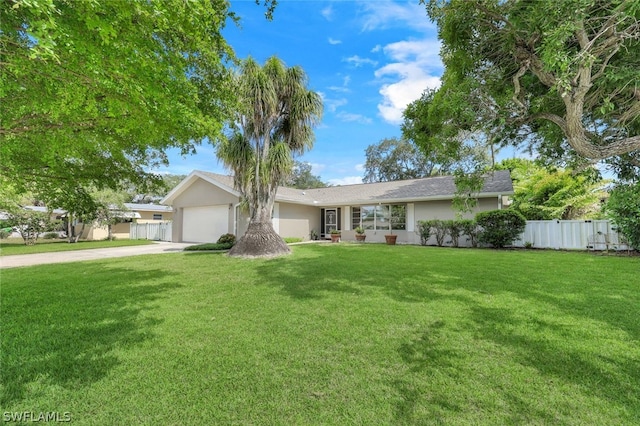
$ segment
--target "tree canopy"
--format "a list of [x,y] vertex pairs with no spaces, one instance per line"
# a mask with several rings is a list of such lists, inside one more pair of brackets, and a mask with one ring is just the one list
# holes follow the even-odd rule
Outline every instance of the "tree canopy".
[[607,163],[624,178],[637,176],[640,157],[640,3],[620,0],[539,0],[534,2],[513,0],[422,0],[431,19],[437,23],[442,47],[441,54],[445,67],[440,88],[415,102],[408,110],[420,112],[420,129],[427,143],[446,151],[461,131],[484,133],[490,142],[502,146],[509,144],[523,146],[544,156],[549,163],[582,165],[602,161]]
[[386,138],[375,144],[369,145],[366,149],[365,153],[366,159],[364,167],[365,174],[363,180],[366,183],[411,179],[427,177],[431,175],[448,171],[447,165],[438,165],[434,159],[430,159],[410,141],[405,139],[393,138]]
[[72,192],[79,187],[116,188],[134,183],[141,187],[160,178],[148,172],[150,166],[167,163],[166,148],[178,148],[185,154],[193,151],[201,141],[219,135],[235,99],[228,67],[235,56],[220,33],[227,21],[233,18],[226,0],[187,2],[181,0],[143,1],[8,0],[0,9],[0,106],[0,168],[3,177],[21,191],[32,190],[45,195],[55,191]]
[[544,220],[559,219],[563,220],[584,219],[595,219],[602,216],[602,200],[606,197],[605,187],[608,182],[602,180],[597,172],[592,169],[577,173],[569,169],[556,169],[550,170],[530,160],[516,159],[504,160],[496,165],[496,169],[505,169],[510,170],[514,185],[514,192],[511,208],[518,210],[527,220]]
[[285,186],[301,189],[306,189],[328,187],[327,183],[323,182],[319,176],[313,175],[312,170],[312,165],[307,162],[295,161],[292,170],[291,174],[285,183]]

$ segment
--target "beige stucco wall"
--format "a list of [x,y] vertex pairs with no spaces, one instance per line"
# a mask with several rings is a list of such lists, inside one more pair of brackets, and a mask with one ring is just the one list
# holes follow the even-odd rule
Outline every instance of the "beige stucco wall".
[[[193,183],[173,201],[173,216],[172,241],[179,242],[183,241],[182,235],[183,223],[183,208],[188,207],[213,206],[220,205],[230,205],[234,206],[239,202],[239,198],[228,192],[223,190],[212,184],[201,179],[198,179]],[[228,225],[229,230],[234,230],[234,214],[235,208],[229,208]]]
[[[417,231],[417,221],[434,219],[447,220],[456,219],[456,215],[453,209],[451,200],[438,200],[432,201],[418,202],[414,203],[414,231],[394,230],[392,233],[397,235],[397,244],[420,244],[420,237]],[[494,210],[499,208],[498,198],[488,198],[480,199],[478,205],[473,212],[464,214],[462,218],[469,219],[473,219],[476,213],[481,211]],[[365,230],[366,242],[373,242],[382,243],[386,241],[384,235],[388,234],[388,231]],[[346,241],[355,241],[355,233],[353,230],[345,231],[341,231],[341,240]],[[435,237],[431,237],[429,244],[435,244]],[[465,241],[461,238],[460,245],[464,245]]]
[[278,222],[279,234],[283,237],[293,237],[300,238],[307,242],[310,238],[310,233],[313,228],[318,232],[320,225],[320,220],[321,210],[317,207],[283,203],[279,203],[278,216]]
[[[136,210],[140,216],[136,221],[138,223],[154,223],[170,221],[173,219],[173,211],[144,211]],[[153,219],[154,214],[162,214],[162,219],[158,220],[159,219]]]
[[[451,200],[442,201],[420,202],[415,203],[415,228],[417,232],[417,221],[434,219],[449,220],[457,218]],[[499,201],[497,196],[495,197],[478,199],[478,204],[471,213],[464,213],[462,219],[473,219],[478,212],[490,210],[495,210],[499,208]],[[416,231],[407,236],[407,241],[413,244],[420,244],[420,236]],[[436,245],[435,237],[433,236],[429,239],[428,244]],[[461,238],[458,244],[463,245],[467,244],[465,238]]]

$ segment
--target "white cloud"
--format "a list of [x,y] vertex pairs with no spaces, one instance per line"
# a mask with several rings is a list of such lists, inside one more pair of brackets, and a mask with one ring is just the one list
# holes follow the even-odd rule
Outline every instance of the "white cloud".
[[358,55],[354,55],[343,60],[344,61],[354,65],[355,67],[359,67],[365,64],[371,65],[375,67],[376,65],[377,67],[378,62],[368,58],[362,58]]
[[309,163],[312,167],[312,173],[315,175],[319,175],[325,168],[326,170],[326,166],[325,164],[317,163]]
[[356,164],[355,169],[355,170],[360,172],[364,171],[364,164]]
[[359,114],[348,113],[344,112],[341,112],[337,114],[338,118],[345,122],[356,122],[362,124],[371,124],[372,122],[371,118],[369,118],[363,115]]
[[330,179],[329,178],[328,183],[335,186],[342,185],[349,185],[358,184],[362,183],[362,177],[360,176],[345,176],[347,177]]
[[383,1],[370,1],[362,4],[363,11],[362,31],[369,31],[394,27],[403,26],[418,30],[432,30],[436,27],[430,20],[427,15],[425,7],[416,3],[409,3],[403,4],[395,2]]
[[342,41],[337,39],[334,39],[330,37],[328,39],[329,44],[333,45],[337,45],[342,43]]
[[347,93],[351,92],[351,91],[348,87],[351,79],[352,78],[348,75],[343,78],[343,82],[342,86],[332,86],[328,87],[328,89],[336,92]]
[[334,99],[332,98],[328,98],[323,95],[321,95],[325,107],[327,111],[331,112],[335,112],[338,108],[347,104],[348,102],[349,101],[345,98]]
[[331,21],[333,16],[333,9],[332,5],[330,5],[325,8],[321,10],[321,15],[326,19],[329,21]]
[[342,86],[329,86],[328,89],[336,92],[347,93],[351,92],[350,91],[350,89],[346,87]]
[[442,65],[439,55],[440,45],[437,40],[426,39],[422,40],[411,40],[392,43],[384,47],[384,53],[393,61],[375,71],[375,77],[381,80],[397,79],[394,83],[384,82],[379,91],[383,98],[378,107],[381,116],[389,123],[398,124],[402,122],[402,113],[408,104],[419,98],[423,91],[428,88],[437,88],[440,84],[440,79],[437,75],[441,73]]
[[376,53],[382,50],[382,46],[379,44],[377,45],[373,48],[372,48],[370,52],[372,53]]

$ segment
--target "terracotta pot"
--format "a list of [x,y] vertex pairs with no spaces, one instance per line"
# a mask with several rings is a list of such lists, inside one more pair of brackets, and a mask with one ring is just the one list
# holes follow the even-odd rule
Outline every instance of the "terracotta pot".
[[331,236],[331,242],[334,243],[340,242],[340,239],[341,235],[339,234],[330,234]]
[[364,242],[366,238],[366,235],[364,234],[355,234],[356,240],[356,241],[360,242]]
[[386,244],[391,245],[395,245],[396,243],[397,235],[393,234],[389,234],[391,235],[385,235]]

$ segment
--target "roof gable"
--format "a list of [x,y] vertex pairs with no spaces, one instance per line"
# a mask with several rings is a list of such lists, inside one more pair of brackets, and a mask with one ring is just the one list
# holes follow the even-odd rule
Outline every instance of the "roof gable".
[[239,197],[240,193],[234,189],[233,182],[233,177],[229,176],[196,170],[194,170],[164,197],[160,202],[162,204],[171,205],[176,198],[190,187],[195,182],[199,179],[201,179],[221,189]]

